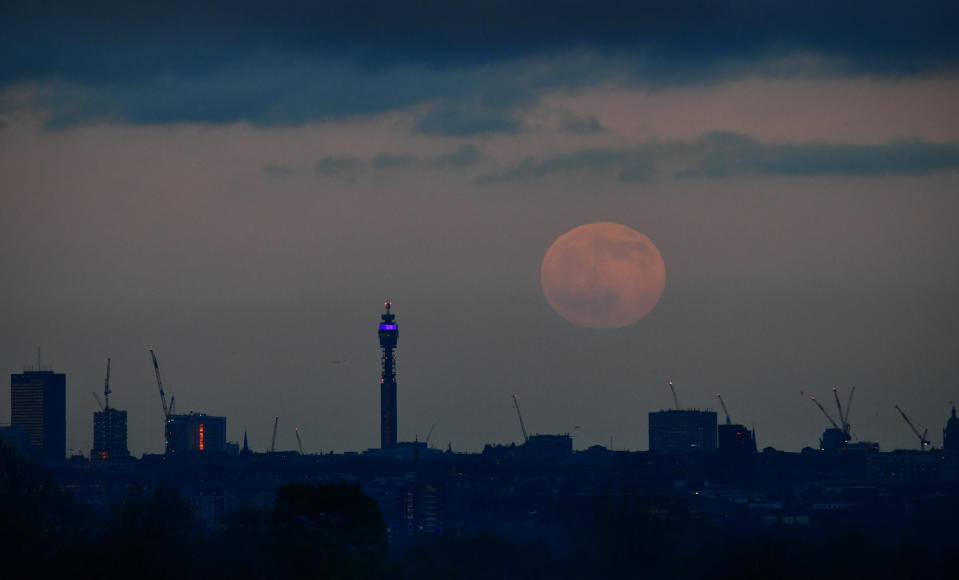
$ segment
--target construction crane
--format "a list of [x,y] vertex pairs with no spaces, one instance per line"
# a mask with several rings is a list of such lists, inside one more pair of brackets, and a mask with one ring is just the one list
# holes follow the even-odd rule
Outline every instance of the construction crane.
[[842,430],[836,422],[826,410],[816,399],[813,395],[811,399],[827,418],[834,428]]
[[920,450],[924,450],[931,443],[925,438],[928,433],[928,429],[927,428],[921,436],[917,429],[898,405],[893,405],[899,412],[907,424],[920,441]]
[[167,405],[158,363],[154,350],[150,347],[149,351],[151,355],[155,371],[156,378],[164,414],[165,419],[169,417],[171,413]]
[[668,382],[668,387],[670,388],[674,402],[674,405],[676,410],[680,410],[680,408],[677,396],[674,388],[673,383],[670,379]]
[[105,409],[109,409],[109,397],[111,392],[110,387],[110,380],[111,360],[108,356],[107,363],[107,367],[105,380],[104,385],[104,389]]
[[104,405],[101,400],[98,394],[94,391],[92,394],[99,406],[101,411],[105,411]]
[[426,438],[425,443],[426,448],[429,448],[429,443],[431,435],[436,425],[435,421],[431,426],[429,430]]
[[275,453],[275,448],[277,432],[278,421],[279,417],[275,415],[275,418],[273,430],[271,447],[270,451]]
[[848,427],[848,418],[850,414],[853,397],[856,388],[857,387],[853,386],[850,391],[849,396],[847,401],[847,405],[845,413],[847,429]]
[[833,386],[833,392],[836,403],[841,426],[845,438],[849,440],[850,425],[849,427],[848,416],[849,408],[851,405],[851,398],[855,388],[851,389],[849,402],[846,413],[844,415],[838,395],[838,386]]
[[731,425],[731,420],[727,408],[722,398],[720,393],[717,393],[716,396],[718,398],[726,417],[725,422],[726,425]]
[[516,394],[513,394],[512,397],[519,421],[523,435],[524,439],[524,443],[528,442],[529,438],[521,413],[520,408],[518,404],[518,399]]
[[299,426],[295,426],[295,433],[298,445],[300,455],[304,455],[304,453],[301,439],[300,434],[300,430]]

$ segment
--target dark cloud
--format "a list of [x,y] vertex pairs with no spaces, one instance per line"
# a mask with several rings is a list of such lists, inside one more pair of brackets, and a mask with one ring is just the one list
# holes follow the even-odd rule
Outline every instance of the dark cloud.
[[[475,145],[465,144],[451,153],[430,157],[422,157],[385,152],[379,153],[370,158],[363,158],[351,155],[328,156],[321,159],[315,164],[314,173],[316,177],[344,179],[350,181],[356,180],[361,174],[373,171],[382,171],[399,168],[426,167],[437,169],[473,166],[484,157]],[[262,170],[266,175],[276,178],[290,177],[296,173],[295,169],[285,165],[266,165]]]
[[866,68],[925,68],[956,59],[959,42],[952,30],[959,11],[954,2],[940,0],[912,2],[907,6],[893,0],[785,3],[779,2],[680,0],[672,2],[595,0],[453,3],[435,0],[413,2],[337,0],[322,2],[291,0],[274,2],[234,1],[139,3],[105,0],[87,3],[27,0],[4,2],[4,52],[14,58],[5,66],[4,78],[28,77],[37,71],[61,73],[95,55],[103,77],[121,71],[126,75],[161,58],[172,68],[191,74],[208,72],[213,62],[231,60],[243,51],[274,46],[297,53],[349,56],[371,67],[398,62],[420,62],[433,66],[457,66],[532,55],[575,45],[606,49],[636,51],[659,59],[750,58],[769,52],[784,54],[803,49],[853,61]]
[[377,169],[381,169],[413,166],[417,163],[417,159],[413,156],[407,155],[399,155],[388,153],[382,153],[374,156],[370,163],[373,168]]
[[765,144],[744,135],[732,133],[713,133],[703,137],[695,146],[706,154],[700,163],[691,168],[677,172],[679,177],[718,177],[745,173],[792,176],[811,175],[851,175],[918,174],[959,167],[959,143],[938,144],[915,139],[910,140],[902,139],[879,145],[834,144],[822,142],[779,144]]
[[435,106],[416,123],[416,130],[427,135],[440,136],[466,136],[491,133],[518,133],[522,125],[513,115],[509,107],[496,107],[470,102],[458,102],[446,101]]
[[462,167],[474,165],[481,160],[482,155],[478,148],[472,144],[465,144],[452,153],[438,156],[432,161],[432,165],[439,168],[452,167]]
[[540,158],[528,157],[515,166],[498,173],[480,176],[476,182],[481,183],[538,178],[564,172],[580,170],[613,170],[622,181],[650,179],[663,171],[665,166],[685,166],[674,173],[679,177],[721,177],[743,174],[794,176],[828,175],[851,176],[893,174],[923,174],[941,170],[959,168],[959,143],[933,143],[917,139],[901,139],[878,145],[839,144],[822,142],[796,143],[764,143],[743,134],[723,132],[708,133],[694,142],[653,142],[629,149],[587,149],[571,153]]
[[655,171],[655,158],[663,153],[645,146],[632,149],[586,149],[567,154],[539,158],[527,157],[520,164],[499,173],[480,176],[476,183],[487,183],[544,177],[556,173],[579,170],[599,170],[612,168],[619,172],[620,178],[626,180],[651,178]]
[[352,181],[356,179],[357,174],[363,167],[364,163],[359,159],[350,155],[342,155],[340,156],[329,156],[321,159],[315,164],[314,172],[317,177],[344,179],[348,181]]
[[586,134],[602,132],[604,128],[594,116],[580,116],[567,111],[561,116],[559,127],[560,132],[575,134]]
[[[441,103],[420,121],[420,129],[429,134],[462,135],[519,130],[510,110],[544,90],[614,81],[649,85],[703,82],[744,74],[847,74],[903,75],[954,69],[959,61],[959,36],[953,32],[959,9],[956,2],[775,2],[686,0],[674,2],[554,1],[455,3],[427,0],[413,3],[381,0],[312,2],[297,0],[264,3],[244,1],[137,3],[103,0],[96,2],[4,1],[0,23],[0,89],[19,83],[55,83],[58,88],[41,103],[54,111],[53,125],[106,119],[142,123],[247,121],[272,124],[384,111],[432,101]],[[547,69],[512,66],[513,62],[557,58]],[[798,54],[816,56],[809,62],[790,58]]]

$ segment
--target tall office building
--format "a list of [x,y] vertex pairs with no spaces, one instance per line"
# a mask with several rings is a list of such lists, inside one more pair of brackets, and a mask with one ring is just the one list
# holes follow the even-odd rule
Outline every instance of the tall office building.
[[714,451],[717,447],[717,414],[713,411],[683,410],[665,410],[649,413],[649,450],[661,453],[685,453],[693,451]]
[[44,460],[61,460],[65,458],[66,447],[65,434],[65,375],[48,370],[36,370],[11,375],[11,426],[22,427],[27,431],[31,450]]
[[381,390],[381,448],[385,449],[395,447],[397,442],[397,391],[395,369],[395,360],[393,352],[397,345],[398,335],[398,326],[395,322],[395,315],[390,314],[391,302],[387,301],[385,305],[386,311],[381,317],[381,322],[378,327],[378,333],[380,345],[383,354],[382,359]]
[[94,445],[90,457],[95,460],[115,460],[129,457],[129,452],[127,446],[127,412],[111,408],[106,408],[102,411],[94,413]]
[[169,415],[166,424],[166,444],[167,454],[183,454],[189,452],[220,453],[226,452],[226,417],[210,416],[203,413],[192,413],[180,415]]

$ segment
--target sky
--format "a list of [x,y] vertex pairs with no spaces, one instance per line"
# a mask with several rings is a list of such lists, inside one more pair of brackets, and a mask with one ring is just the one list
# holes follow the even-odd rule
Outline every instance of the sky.
[[[0,369],[13,374],[38,363],[67,374],[67,448],[88,453],[108,356],[112,359],[111,404],[129,412],[129,446],[134,455],[163,452],[163,414],[147,348],[157,352],[167,396],[175,395],[177,408],[228,417],[228,438],[266,451],[278,415],[277,449],[295,449],[298,425],[306,452],[361,451],[379,444],[379,354],[375,328],[388,298],[400,328],[397,361],[399,437],[465,452],[522,440],[511,396],[517,393],[530,432],[572,434],[577,450],[598,444],[618,449],[647,450],[647,413],[673,405],[666,383],[673,379],[681,406],[720,410],[714,394],[721,391],[733,420],[756,429],[758,445],[793,451],[816,445],[827,421],[808,399],[857,388],[850,415],[853,438],[879,442],[884,450],[919,446],[894,407],[897,403],[937,446],[959,388],[959,232],[959,46],[955,2],[639,2],[587,1],[449,3],[368,1],[170,2],[150,8],[127,2],[0,2]],[[658,306],[636,325],[604,330],[575,326],[552,311],[540,288],[540,263],[553,240],[576,226],[601,220],[630,226],[652,239],[666,262],[666,285]],[[9,397],[2,396],[0,424],[9,420]]]

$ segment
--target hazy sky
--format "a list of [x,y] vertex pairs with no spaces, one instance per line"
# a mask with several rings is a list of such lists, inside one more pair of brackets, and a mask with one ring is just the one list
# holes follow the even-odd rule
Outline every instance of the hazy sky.
[[[855,437],[879,442],[885,450],[919,445],[892,405],[899,404],[938,447],[951,400],[959,400],[959,106],[959,6],[954,2],[635,2],[483,2],[351,2],[169,2],[154,10],[126,2],[1,2],[0,38],[0,370],[19,373],[43,349],[44,364],[67,374],[68,447],[88,453],[107,357],[113,358],[112,404],[129,412],[129,446],[135,454],[163,451],[162,412],[147,347],[156,348],[167,393],[176,395],[177,408],[228,416],[228,439],[267,449],[274,415],[281,416],[277,448],[294,449],[297,424],[307,452],[363,450],[379,443],[379,357],[376,328],[384,299],[392,299],[400,330],[397,355],[399,439],[424,438],[434,423],[431,445],[469,450],[522,439],[510,396],[517,392],[531,432],[572,432],[577,449],[611,442],[616,449],[647,449],[647,412],[671,406],[666,380],[673,378],[682,406],[717,408],[715,392],[722,392],[734,420],[756,427],[759,445],[794,450],[816,445],[827,422],[807,397],[857,387],[850,419]],[[539,286],[540,263],[551,242],[575,226],[596,221],[621,222],[649,236],[664,256],[667,278],[662,300],[647,318],[623,329],[598,330],[574,326],[551,310]],[[9,396],[0,396],[0,422],[9,421]]]

